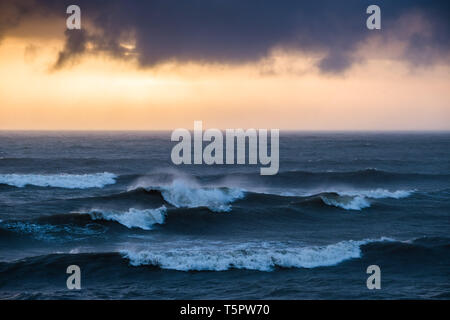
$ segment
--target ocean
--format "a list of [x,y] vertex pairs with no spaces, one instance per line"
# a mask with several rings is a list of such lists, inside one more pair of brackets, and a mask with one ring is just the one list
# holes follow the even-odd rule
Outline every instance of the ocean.
[[[173,165],[170,158],[171,150],[175,143],[170,141],[170,132],[0,132],[0,298],[5,299],[450,299],[450,132],[280,132],[280,173],[272,176],[260,176],[260,165]],[[78,265],[81,271],[81,290],[69,290],[66,285],[68,265]],[[369,290],[366,284],[370,264],[380,266],[382,288]]]

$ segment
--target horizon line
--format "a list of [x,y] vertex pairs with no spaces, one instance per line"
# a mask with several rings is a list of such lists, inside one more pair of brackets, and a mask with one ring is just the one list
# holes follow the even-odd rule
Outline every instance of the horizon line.
[[[264,129],[277,129],[281,132],[375,132],[399,132],[397,133],[408,132],[446,132],[450,133],[450,129],[292,129],[270,128],[239,128],[214,128],[215,129],[223,130],[230,129],[241,129],[245,130],[250,129],[257,129],[255,130]],[[0,132],[169,132],[178,129],[177,127],[173,129],[0,129]],[[191,128],[185,128],[192,132],[194,130]],[[201,131],[203,131],[213,128],[206,128]]]

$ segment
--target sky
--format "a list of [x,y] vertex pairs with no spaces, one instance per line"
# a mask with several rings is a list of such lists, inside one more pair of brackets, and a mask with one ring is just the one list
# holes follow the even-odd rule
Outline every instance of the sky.
[[[450,2],[433,0],[385,1],[348,0],[288,1],[228,0],[95,1],[18,0],[0,2],[0,130],[172,130],[176,128],[192,128],[194,120],[202,120],[204,128],[276,128],[288,130],[450,130]],[[66,30],[66,7],[76,3],[81,9],[81,30]],[[367,8],[372,3],[381,8],[381,30],[370,30],[366,28]]]

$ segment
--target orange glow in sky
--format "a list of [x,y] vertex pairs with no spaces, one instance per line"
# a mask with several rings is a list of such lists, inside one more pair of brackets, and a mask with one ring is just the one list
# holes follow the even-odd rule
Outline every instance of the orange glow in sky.
[[[375,56],[364,63],[356,64],[342,75],[322,75],[313,64],[315,58],[274,49],[269,58],[249,64],[231,65],[188,63],[184,64],[168,63],[149,69],[139,68],[134,60],[122,61],[100,54],[83,56],[75,63],[59,70],[52,70],[51,66],[63,44],[63,38],[52,37],[43,39],[29,37],[9,36],[0,41],[0,130],[151,130],[172,129],[180,127],[191,128],[194,120],[202,120],[206,127],[229,128],[274,128],[300,130],[450,130],[450,71],[447,65],[438,65],[413,71],[401,61],[380,59]],[[361,52],[371,47],[368,43]]]

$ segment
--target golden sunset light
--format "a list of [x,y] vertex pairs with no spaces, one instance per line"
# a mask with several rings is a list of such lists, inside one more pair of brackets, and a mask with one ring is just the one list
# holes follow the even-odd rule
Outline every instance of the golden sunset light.
[[[322,74],[315,65],[320,55],[275,49],[266,57],[250,62],[235,64],[169,61],[152,67],[140,67],[135,58],[122,60],[103,53],[89,54],[76,58],[61,69],[52,68],[64,44],[64,20],[60,19],[58,24],[51,24],[60,31],[51,37],[39,37],[39,33],[23,36],[24,30],[13,36],[6,35],[0,45],[0,88],[3,93],[0,98],[0,129],[9,130],[158,130],[192,126],[193,120],[202,119],[209,126],[221,128],[241,126],[272,127],[294,130],[450,130],[450,85],[450,66],[440,63],[432,66],[413,69],[410,63],[396,59],[389,59],[372,54],[377,50],[398,51],[393,44],[376,48],[377,39],[360,45],[355,55],[369,56],[365,61],[356,63],[341,74]],[[132,50],[133,45],[122,45]],[[29,22],[25,27],[32,28]]]

